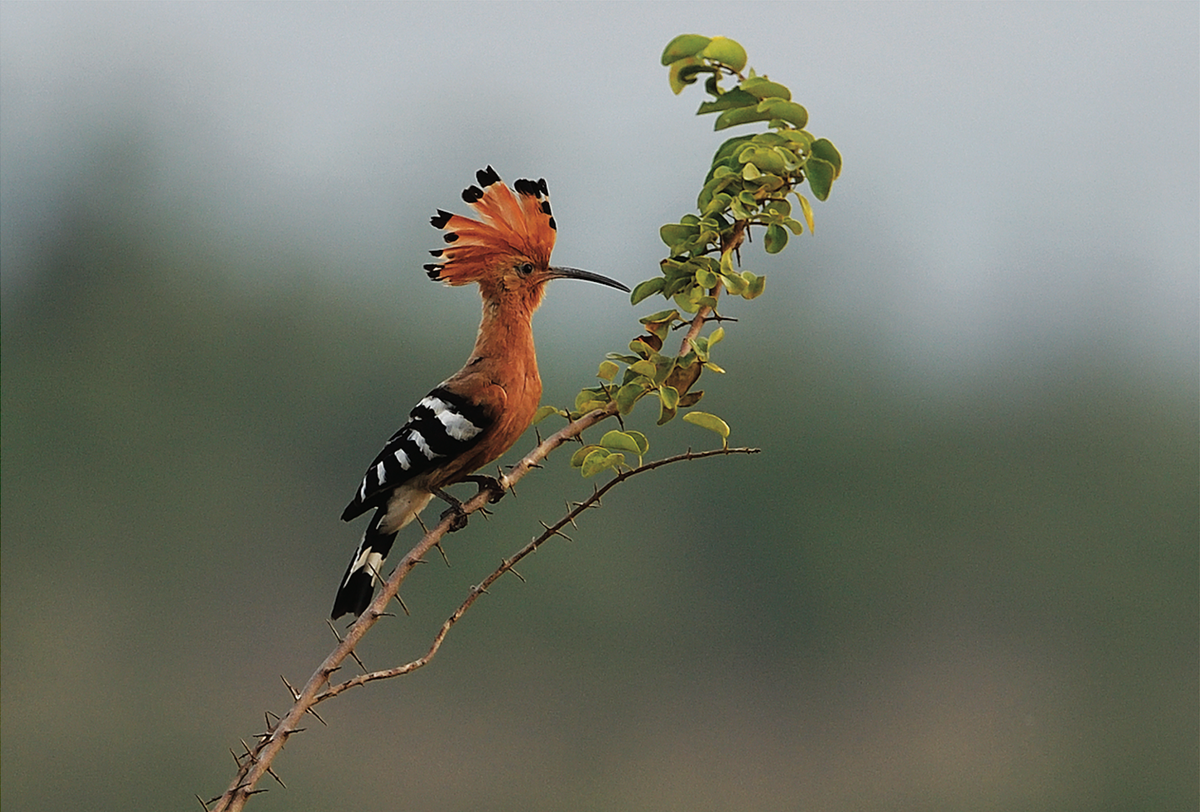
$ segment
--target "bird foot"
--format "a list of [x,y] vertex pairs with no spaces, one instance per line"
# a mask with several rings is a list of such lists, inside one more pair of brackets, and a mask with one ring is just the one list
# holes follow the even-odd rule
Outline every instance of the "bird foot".
[[497,504],[504,496],[507,491],[497,478],[485,475],[472,475],[465,477],[463,481],[474,482],[480,490],[476,493],[487,491],[489,493],[488,500],[489,504]]
[[445,491],[441,489],[434,490],[435,495],[449,504],[449,508],[442,513],[439,520],[443,521],[452,516],[453,518],[448,528],[448,532],[456,532],[467,526],[468,522],[468,515],[463,511],[461,501]]

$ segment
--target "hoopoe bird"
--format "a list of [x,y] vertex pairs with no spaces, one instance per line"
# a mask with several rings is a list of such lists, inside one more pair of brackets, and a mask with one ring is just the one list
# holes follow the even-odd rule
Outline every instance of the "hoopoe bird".
[[629,292],[625,285],[596,273],[549,264],[557,233],[545,181],[517,180],[511,190],[490,166],[476,173],[477,185],[469,186],[461,195],[480,217],[473,219],[439,210],[430,223],[443,231],[446,247],[430,252],[440,261],[424,266],[430,278],[454,286],[478,283],[482,299],[482,318],[472,353],[463,368],[433,389],[412,409],[406,421],[370,464],[355,495],[340,517],[345,522],[374,511],[337,591],[331,615],[335,619],[347,613],[359,616],[369,605],[385,559],[399,531],[412,521],[437,495],[458,509],[459,502],[443,489],[466,480],[498,490],[496,479],[471,475],[506,452],[529,427],[543,392],[536,359],[531,321],[550,280],[566,278],[588,280]]

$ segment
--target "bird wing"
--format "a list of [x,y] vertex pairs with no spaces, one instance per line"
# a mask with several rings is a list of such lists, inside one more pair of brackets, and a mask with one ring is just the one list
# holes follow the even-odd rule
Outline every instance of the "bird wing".
[[478,444],[494,421],[485,409],[439,385],[412,409],[406,422],[388,441],[367,469],[355,495],[342,514],[342,521],[350,521],[372,508],[384,503],[396,487],[433,468],[448,459],[454,459]]

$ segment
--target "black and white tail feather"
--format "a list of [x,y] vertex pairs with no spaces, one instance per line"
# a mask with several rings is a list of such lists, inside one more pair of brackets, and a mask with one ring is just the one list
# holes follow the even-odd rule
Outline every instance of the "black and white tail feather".
[[438,386],[414,407],[405,423],[388,441],[368,468],[354,497],[342,514],[342,521],[351,521],[371,509],[376,510],[338,588],[331,615],[334,620],[347,613],[358,616],[370,604],[376,579],[382,577],[382,566],[398,532],[428,504],[435,489],[453,482],[433,482],[438,465],[462,454],[478,442],[491,422],[485,413],[465,399]]

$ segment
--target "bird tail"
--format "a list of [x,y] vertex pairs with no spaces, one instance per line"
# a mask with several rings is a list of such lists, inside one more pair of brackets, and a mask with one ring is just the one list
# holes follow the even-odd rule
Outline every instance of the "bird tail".
[[333,620],[349,613],[357,617],[367,608],[371,601],[376,580],[382,580],[382,569],[384,561],[392,546],[398,532],[387,533],[380,530],[379,525],[388,512],[385,506],[377,509],[369,524],[340,584],[331,613]]

